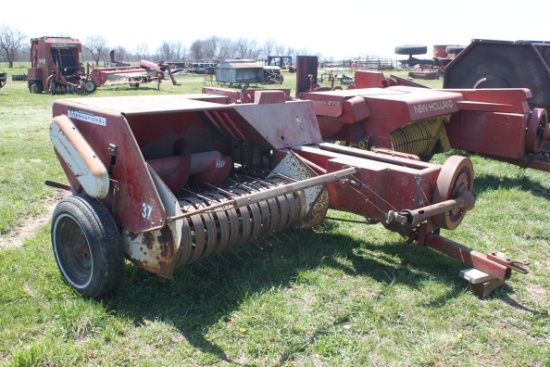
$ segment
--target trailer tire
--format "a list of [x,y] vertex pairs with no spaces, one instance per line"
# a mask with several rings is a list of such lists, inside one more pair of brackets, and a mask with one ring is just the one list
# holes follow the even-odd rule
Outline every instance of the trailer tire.
[[84,86],[86,93],[90,94],[94,92],[96,90],[97,86],[97,85],[94,79],[90,78],[89,78],[84,81]]
[[395,49],[395,53],[399,55],[422,55],[427,53],[427,46],[421,45],[404,45],[402,46],[396,46]]
[[43,87],[41,82],[39,81],[32,81],[30,82],[29,83],[29,90],[31,94],[41,94],[43,90]]
[[64,199],[59,202],[53,212],[51,228],[51,237],[53,250],[58,267],[65,280],[82,295],[92,298],[98,298],[115,292],[122,281],[124,265],[124,254],[122,246],[120,233],[115,221],[110,212],[97,200],[86,195],[75,195]]

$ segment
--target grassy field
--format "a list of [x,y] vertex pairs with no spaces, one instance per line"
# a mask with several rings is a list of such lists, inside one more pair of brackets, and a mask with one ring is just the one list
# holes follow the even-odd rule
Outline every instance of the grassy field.
[[[361,220],[354,215],[330,211],[330,217],[315,229],[290,231],[176,271],[174,280],[162,280],[127,263],[123,284],[116,296],[99,301],[82,298],[62,280],[51,251],[49,224],[45,223],[24,237],[25,229],[44,217],[61,193],[44,185],[46,179],[66,181],[47,136],[54,96],[29,94],[24,82],[9,82],[0,92],[0,242],[4,248],[0,250],[0,366],[398,366],[550,366],[550,174],[517,167],[474,155],[476,205],[456,231],[443,231],[444,236],[484,253],[505,248],[511,257],[531,260],[529,275],[514,274],[507,284],[483,300],[468,292],[466,282],[457,276],[463,265],[430,249],[403,245],[404,239],[378,225],[357,224],[337,219]],[[158,92],[155,83],[138,88],[99,88],[92,97],[137,94],[198,93],[205,82],[203,77],[183,76],[179,88],[165,81]],[[285,87],[294,88],[294,74],[285,74]],[[439,154],[432,161],[442,164],[450,154]],[[9,242],[16,237],[23,238],[21,247]],[[21,74],[27,69],[7,70],[0,70]],[[430,82],[430,86],[439,87],[442,80]]]

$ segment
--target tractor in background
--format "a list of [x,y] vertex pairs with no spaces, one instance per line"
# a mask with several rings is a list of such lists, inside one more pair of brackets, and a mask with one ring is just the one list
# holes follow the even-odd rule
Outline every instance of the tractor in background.
[[111,51],[111,63],[106,67],[94,67],[91,63],[87,64],[86,71],[81,61],[82,45],[79,40],[67,37],[43,37],[31,39],[31,67],[28,71],[28,85],[30,93],[41,93],[45,91],[51,94],[62,94],[66,93],[83,94],[93,93],[100,86],[127,85],[137,88],[141,83],[158,82],[158,89],[168,73],[173,85],[179,85],[174,78],[171,66],[166,65],[162,62],[157,63],[141,59],[139,66],[133,66],[114,61],[114,53]]

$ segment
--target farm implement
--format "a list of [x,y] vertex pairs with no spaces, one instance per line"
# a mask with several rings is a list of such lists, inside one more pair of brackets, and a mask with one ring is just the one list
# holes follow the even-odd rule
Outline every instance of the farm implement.
[[[82,45],[79,40],[67,37],[43,37],[31,39],[31,66],[28,70],[27,81],[30,93],[41,93],[45,91],[50,94],[63,94],[67,93],[82,94],[93,93],[98,86],[126,85],[137,87],[142,83],[157,81],[159,89],[161,81],[166,79],[167,73],[174,85],[178,85],[172,73],[171,67],[162,62],[156,63],[142,59],[139,66],[121,65],[106,67],[95,67],[88,62],[86,72],[79,56],[82,52]],[[111,66],[113,63],[114,53],[111,53]]]
[[137,88],[143,83],[157,82],[157,89],[160,89],[161,81],[166,79],[167,74],[173,85],[180,85],[175,79],[170,65],[166,65],[162,62],[156,63],[145,60],[140,60],[140,66],[116,66],[95,68],[90,62],[87,67],[90,69],[89,76],[97,86],[113,86],[126,85]]
[[[298,57],[297,97],[313,101],[322,136],[328,141],[339,141],[365,149],[379,150],[388,149],[417,156],[428,161],[434,154],[456,149],[480,154],[527,168],[550,171],[550,125],[548,120],[547,103],[532,105],[533,93],[529,88],[506,88],[500,84],[494,89],[457,88],[443,89],[430,89],[408,80],[393,76],[387,78],[380,72],[356,71],[354,84],[344,90],[338,86],[322,87],[316,84],[317,57]],[[550,96],[550,87],[543,93],[537,92],[537,100],[545,100],[539,95]]]
[[479,295],[484,296],[503,284],[513,270],[524,274],[523,263],[497,253],[483,254],[443,237],[439,230],[458,228],[466,213],[476,205],[473,193],[474,175],[471,160],[454,155],[442,166],[391,154],[383,154],[323,141],[312,101],[290,100],[287,90],[248,90],[249,103],[234,102],[224,94],[213,94],[60,99],[54,103],[50,134],[55,151],[69,183],[47,182],[50,186],[67,190],[74,194],[58,202],[52,217],[51,236],[56,262],[65,280],[84,296],[98,297],[115,292],[121,281],[125,259],[153,274],[170,279],[176,269],[256,240],[295,228],[312,228],[324,221],[328,209],[357,213],[365,218],[365,224],[381,223],[389,230],[401,234],[408,241],[431,247],[472,267],[462,275]]

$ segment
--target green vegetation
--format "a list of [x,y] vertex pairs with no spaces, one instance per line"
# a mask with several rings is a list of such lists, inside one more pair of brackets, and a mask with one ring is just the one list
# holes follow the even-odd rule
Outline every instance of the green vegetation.
[[[40,228],[19,246],[0,250],[0,366],[507,366],[550,366],[550,194],[550,175],[473,155],[477,203],[458,229],[443,235],[484,253],[505,247],[511,257],[531,260],[529,275],[516,274],[500,289],[484,300],[468,292],[466,282],[457,276],[463,265],[430,249],[403,245],[404,239],[378,225],[359,224],[329,218],[314,230],[294,230],[178,270],[172,280],[159,279],[127,263],[122,286],[117,296],[99,301],[82,298],[63,282],[52,255],[48,224]],[[0,92],[0,236],[12,236],[28,219],[43,216],[49,206],[59,198],[59,192],[43,184],[46,179],[66,182],[48,137],[52,101],[60,96],[30,94],[24,82],[12,82],[8,75],[9,82]],[[205,82],[202,76],[177,77],[182,84],[179,88],[165,81],[158,92],[155,84],[131,88],[99,88],[92,97],[143,94],[198,93]],[[356,215],[329,211],[330,218],[360,220]],[[285,87],[294,88],[294,74],[285,73]],[[443,163],[449,154],[435,155],[433,162]],[[20,70],[1,69],[13,73],[25,73],[23,65]]]

